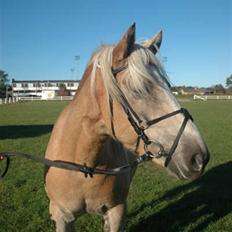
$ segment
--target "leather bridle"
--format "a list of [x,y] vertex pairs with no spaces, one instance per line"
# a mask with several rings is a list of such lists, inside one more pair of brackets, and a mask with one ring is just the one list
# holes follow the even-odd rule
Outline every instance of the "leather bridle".
[[[123,109],[127,116],[128,120],[133,128],[137,135],[137,142],[135,152],[137,151],[140,141],[142,140],[144,144],[144,149],[145,153],[139,158],[143,160],[148,159],[159,158],[164,157],[165,159],[164,165],[166,168],[170,161],[177,147],[181,137],[189,119],[192,121],[194,120],[188,110],[184,108],[180,108],[180,109],[151,120],[146,121],[141,119],[138,114],[134,111],[123,92],[117,84],[116,86],[121,96],[122,102],[120,102]],[[183,114],[184,119],[181,125],[173,143],[169,151],[167,153],[161,143],[152,141],[146,134],[146,131],[149,127],[169,118],[174,116],[178,114]],[[112,69],[113,76],[116,78],[117,74],[127,69],[129,65],[125,65],[116,69]],[[153,143],[159,147],[159,152],[156,154],[150,151],[148,146]],[[113,101],[111,96],[109,96],[109,101],[111,113],[113,116]],[[115,136],[115,132],[113,124],[111,120],[111,125],[114,136]]]

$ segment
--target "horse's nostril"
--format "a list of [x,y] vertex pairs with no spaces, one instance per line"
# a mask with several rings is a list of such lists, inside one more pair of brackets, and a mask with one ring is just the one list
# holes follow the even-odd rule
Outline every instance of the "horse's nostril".
[[196,171],[201,171],[203,167],[203,158],[201,154],[197,154],[193,156],[191,160],[191,165],[195,172]]

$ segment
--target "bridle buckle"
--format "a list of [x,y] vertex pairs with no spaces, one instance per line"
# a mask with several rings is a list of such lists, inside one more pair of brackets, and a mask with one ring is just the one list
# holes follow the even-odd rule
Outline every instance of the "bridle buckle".
[[140,128],[143,130],[149,129],[148,128],[149,126],[146,120],[141,120],[139,123]]
[[187,109],[183,108],[181,108],[181,112],[185,115],[184,116],[192,121],[193,121],[193,117],[192,116]]

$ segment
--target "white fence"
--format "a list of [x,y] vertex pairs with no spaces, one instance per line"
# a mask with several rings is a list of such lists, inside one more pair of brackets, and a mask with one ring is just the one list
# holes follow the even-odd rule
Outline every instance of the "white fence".
[[15,102],[19,101],[19,99],[15,97],[13,98],[0,98],[0,105],[3,104],[15,103]]
[[0,98],[0,106],[1,104],[5,104],[14,103],[20,101],[51,101],[49,100],[55,101],[53,100],[58,101],[68,101],[73,99],[73,96],[57,96],[53,98],[43,99],[40,98],[42,97],[22,97],[6,98]]
[[201,100],[205,101],[210,100],[232,100],[232,96],[230,95],[204,95],[198,96],[200,95],[194,95],[193,98],[193,100]]
[[73,96],[56,96],[53,98],[42,99],[41,97],[19,97],[19,101],[39,101],[37,100],[41,101],[40,100],[44,101],[48,101],[52,100],[52,101],[56,100],[59,101],[68,100],[72,100],[73,98]]

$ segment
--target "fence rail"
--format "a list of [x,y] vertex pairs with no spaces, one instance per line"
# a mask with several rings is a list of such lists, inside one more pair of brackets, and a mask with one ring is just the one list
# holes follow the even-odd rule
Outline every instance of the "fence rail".
[[232,100],[232,95],[200,95],[202,96],[197,95],[193,95],[193,100],[201,100],[205,101],[210,100]]
[[14,97],[12,98],[0,98],[0,105],[3,104],[14,103],[18,101],[18,98]]
[[65,100],[72,100],[73,98],[73,96],[56,96],[53,98],[48,98],[44,99],[40,97],[19,97],[19,101],[36,101],[40,100],[45,101],[51,101],[49,100],[53,101],[56,100],[60,101]]
[[42,99],[41,97],[21,97],[5,98],[0,98],[0,104],[5,104],[14,103],[20,101],[69,101],[73,99],[73,96],[57,96],[53,98]]

